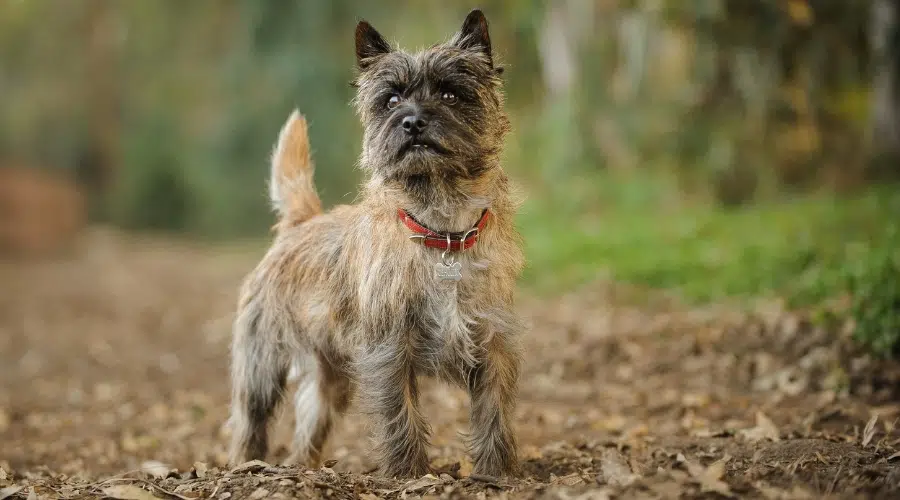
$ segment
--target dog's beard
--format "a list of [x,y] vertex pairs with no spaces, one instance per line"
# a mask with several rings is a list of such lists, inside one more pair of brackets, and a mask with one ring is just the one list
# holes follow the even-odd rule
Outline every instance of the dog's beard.
[[429,132],[416,136],[411,136],[399,130],[385,127],[379,130],[377,134],[370,138],[368,167],[390,180],[400,180],[410,177],[429,177],[437,179],[472,178],[484,171],[485,154],[480,152],[475,139],[462,137],[458,134],[453,134],[446,131]]

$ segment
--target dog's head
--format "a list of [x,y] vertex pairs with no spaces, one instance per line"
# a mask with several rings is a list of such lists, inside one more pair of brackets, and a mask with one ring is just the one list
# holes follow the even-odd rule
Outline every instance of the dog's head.
[[466,18],[460,31],[448,41],[413,54],[394,48],[367,22],[361,20],[356,29],[356,51],[359,73],[355,83],[358,90],[355,105],[364,127],[363,153],[361,163],[363,168],[386,179],[402,180],[414,177],[432,176],[444,179],[476,179],[497,163],[505,133],[509,130],[509,122],[504,112],[500,75],[502,70],[494,64],[487,22],[481,10],[473,10]]

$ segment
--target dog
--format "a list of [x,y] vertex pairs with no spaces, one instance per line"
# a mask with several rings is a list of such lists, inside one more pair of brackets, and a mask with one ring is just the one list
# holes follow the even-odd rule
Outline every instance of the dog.
[[467,438],[475,473],[498,476],[520,473],[513,421],[522,359],[520,340],[523,324],[513,309],[516,284],[525,260],[514,222],[518,198],[501,166],[502,143],[511,126],[503,107],[502,68],[494,62],[486,17],[477,8],[468,14],[460,30],[447,41],[412,54],[391,46],[367,21],[359,21],[355,33],[357,68],[354,105],[364,129],[360,166],[366,177],[356,204],[337,206],[325,213],[315,189],[306,122],[295,109],[281,130],[271,160],[270,196],[278,216],[273,243],[256,268],[244,280],[234,323],[232,349],[231,463],[267,457],[267,426],[282,396],[289,371],[297,375],[298,385],[294,401],[296,426],[289,463],[316,466],[334,423],[357,395],[374,420],[379,471],[389,477],[417,477],[431,471],[427,454],[430,428],[419,407],[419,376],[434,377],[468,390],[471,400],[471,430]]

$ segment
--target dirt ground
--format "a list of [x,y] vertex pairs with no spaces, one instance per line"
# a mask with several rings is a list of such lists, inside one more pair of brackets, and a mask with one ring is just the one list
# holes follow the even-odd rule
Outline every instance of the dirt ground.
[[432,460],[435,474],[411,480],[394,480],[372,475],[366,417],[353,410],[343,421],[326,450],[327,466],[314,470],[280,467],[278,461],[286,456],[291,419],[286,410],[275,427],[272,457],[230,470],[225,464],[230,322],[239,282],[259,255],[258,250],[214,250],[156,239],[125,238],[100,229],[87,233],[73,255],[48,261],[0,260],[0,499],[81,498],[416,498],[518,497],[525,498],[900,498],[900,372],[897,365],[862,356],[846,341],[850,325],[829,329],[813,325],[802,313],[784,311],[778,304],[761,303],[750,312],[726,307],[688,308],[662,296],[599,283],[552,300],[523,295],[519,309],[532,325],[525,335],[527,355],[517,419],[525,476],[517,479],[472,476],[459,435],[468,426],[466,394],[437,384],[427,384],[424,409],[434,428]]

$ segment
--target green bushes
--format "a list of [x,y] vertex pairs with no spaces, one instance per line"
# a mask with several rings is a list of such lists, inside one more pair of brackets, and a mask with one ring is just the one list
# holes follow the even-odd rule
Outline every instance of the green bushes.
[[850,314],[855,322],[854,336],[858,341],[867,346],[875,353],[882,356],[900,356],[900,241],[895,230],[890,244],[871,252],[848,277],[847,283],[851,298]]
[[[674,291],[692,303],[772,297],[784,298],[791,308],[817,308],[834,298],[847,297],[853,306],[838,313],[855,319],[857,339],[883,356],[900,351],[900,196],[895,185],[853,196],[810,195],[787,201],[761,203],[733,210],[674,204],[663,196],[666,190],[649,181],[622,182],[603,175],[559,191],[558,199],[533,199],[524,207],[519,223],[525,237],[528,262],[523,282],[540,292],[557,293],[600,277]],[[594,185],[588,194],[580,185]]]

